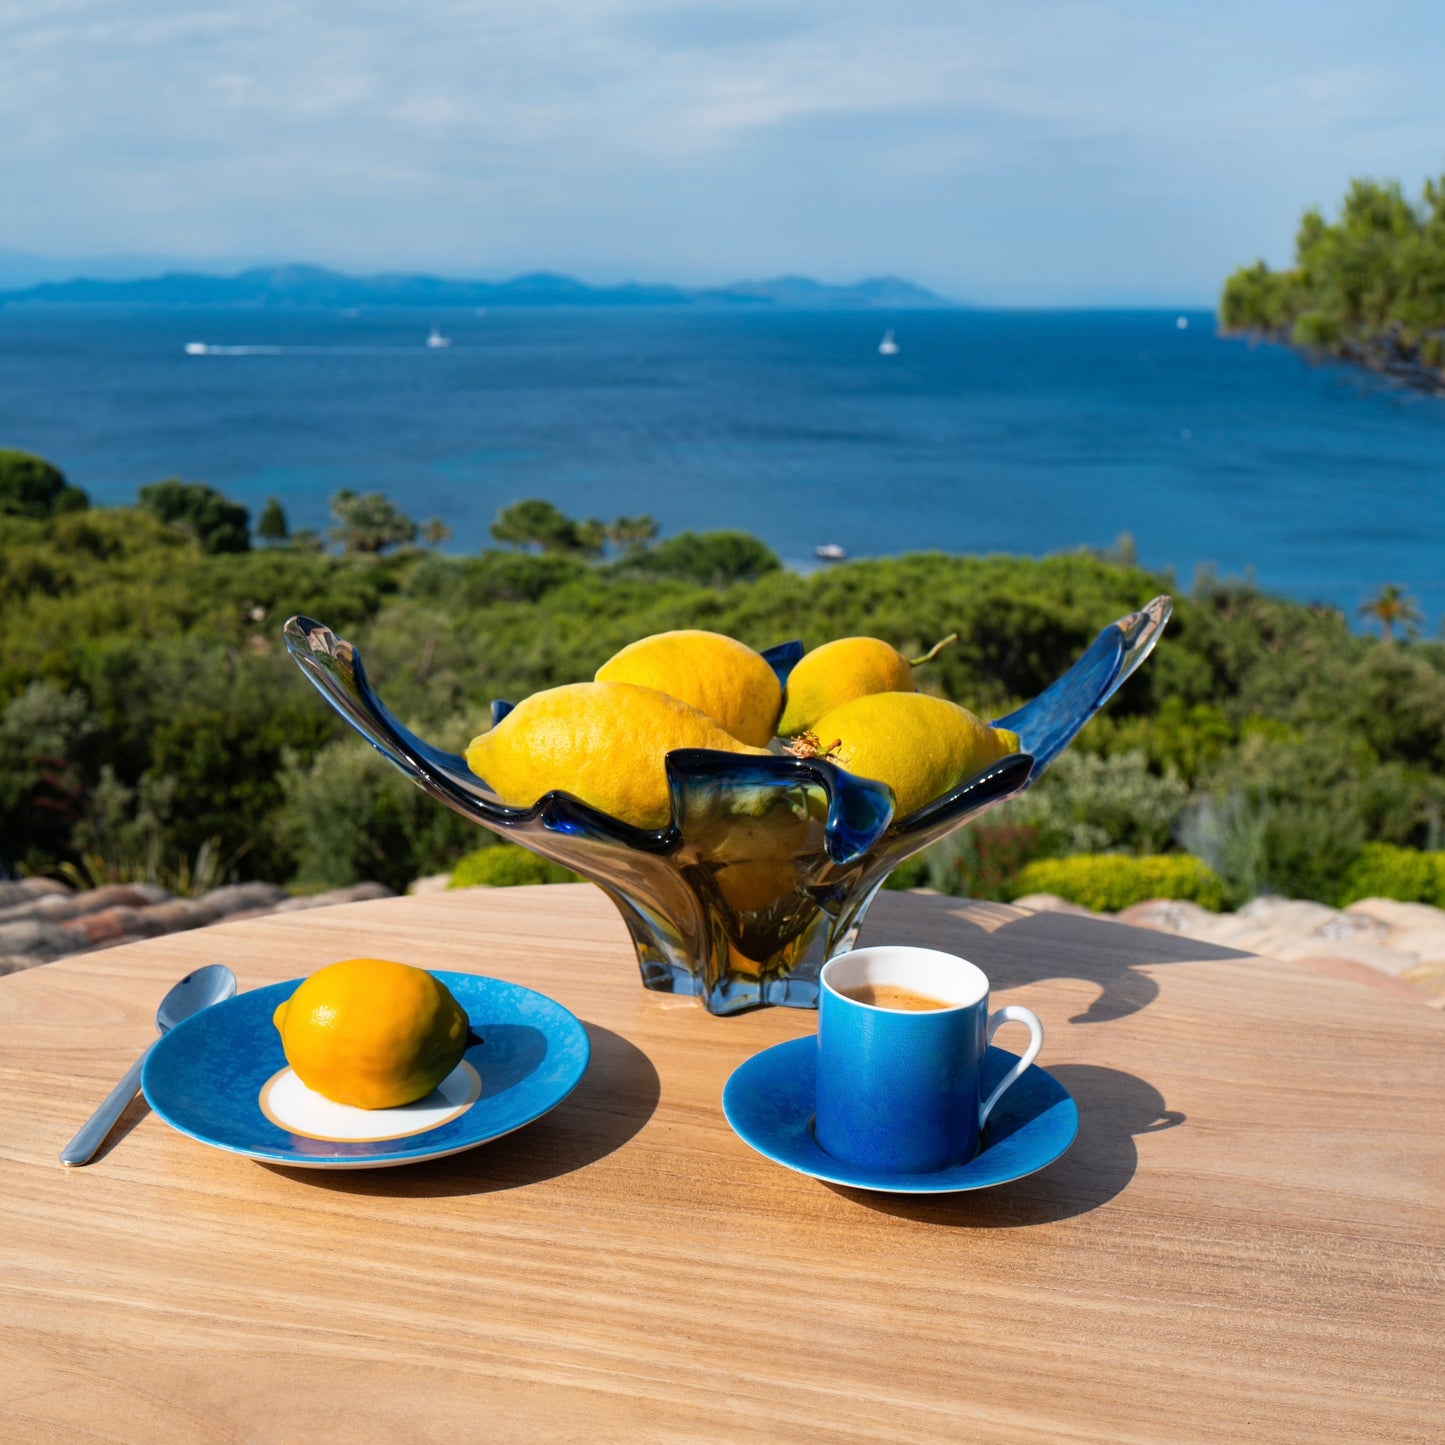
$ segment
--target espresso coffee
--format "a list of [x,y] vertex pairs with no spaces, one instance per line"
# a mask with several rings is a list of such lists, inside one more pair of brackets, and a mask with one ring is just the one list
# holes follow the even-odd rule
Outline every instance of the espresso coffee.
[[927,1011],[945,1009],[953,1006],[947,1002],[921,993],[901,985],[869,982],[837,990],[842,996],[859,1003],[880,1008],[899,1011]]

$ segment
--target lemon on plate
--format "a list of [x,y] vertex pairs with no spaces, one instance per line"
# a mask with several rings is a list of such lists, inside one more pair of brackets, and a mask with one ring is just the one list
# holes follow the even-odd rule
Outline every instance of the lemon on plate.
[[353,958],[328,965],[310,976],[272,1014],[289,1065],[305,1086],[334,1101],[367,1109],[396,1108],[430,1094],[459,1064],[468,1044],[469,1020],[445,984],[425,970],[397,962],[372,958]]

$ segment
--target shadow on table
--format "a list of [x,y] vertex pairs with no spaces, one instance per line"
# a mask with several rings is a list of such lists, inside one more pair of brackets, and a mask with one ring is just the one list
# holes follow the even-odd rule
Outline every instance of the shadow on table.
[[875,943],[906,944],[954,950],[982,967],[995,990],[1004,991],[1052,978],[1077,978],[1097,986],[1100,995],[1070,1023],[1096,1023],[1121,1018],[1146,1008],[1159,994],[1158,984],[1139,968],[1152,965],[1251,957],[1247,953],[1199,940],[1093,918],[1057,912],[1038,912],[988,927],[987,905],[965,905],[954,898],[907,895],[905,908],[892,908],[886,892],[877,899],[863,928],[860,947]]
[[837,1193],[877,1211],[930,1224],[977,1228],[1012,1228],[1052,1222],[1084,1214],[1115,1197],[1127,1186],[1138,1164],[1135,1136],[1173,1128],[1185,1122],[1184,1114],[1168,1109],[1160,1092],[1135,1075],[1101,1066],[1062,1064],[1048,1070],[1073,1096],[1080,1115],[1079,1132],[1066,1154],[1035,1175],[987,1190],[949,1195],[890,1195],[830,1185]]
[[552,1112],[513,1133],[462,1153],[427,1162],[379,1170],[337,1171],[294,1169],[268,1164],[263,1166],[292,1180],[343,1192],[404,1198],[422,1198],[481,1194],[533,1184],[589,1166],[621,1147],[643,1127],[655,1111],[660,1095],[660,1078],[645,1053],[611,1030],[583,1021],[592,1052],[587,1070],[574,1092]]
[[130,1135],[152,1113],[143,1092],[137,1091],[136,1095],[125,1108],[87,1164],[92,1164],[102,1161]]

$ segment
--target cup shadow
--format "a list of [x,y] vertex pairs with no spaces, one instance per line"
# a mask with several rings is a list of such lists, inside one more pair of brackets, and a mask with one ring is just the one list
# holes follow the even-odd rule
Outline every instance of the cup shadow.
[[626,1144],[650,1119],[660,1099],[660,1079],[652,1063],[640,1049],[613,1031],[582,1021],[592,1050],[588,1068],[573,1093],[548,1114],[512,1133],[462,1153],[435,1160],[375,1170],[337,1170],[299,1169],[258,1161],[263,1168],[289,1180],[321,1188],[360,1195],[421,1199],[485,1194],[539,1183],[591,1165]]
[[863,927],[859,946],[883,943],[943,948],[960,954],[984,969],[995,989],[1006,990],[1053,978],[1074,978],[1093,984],[1099,992],[1087,1009],[1069,1022],[1091,1024],[1116,1020],[1144,1009],[1158,997],[1159,987],[1141,968],[1154,965],[1250,957],[1247,953],[1199,940],[1099,919],[1045,911],[1007,919],[992,929],[979,921],[988,905],[971,905],[978,912],[973,918],[961,900],[943,896],[905,895],[906,907],[898,907],[886,892],[874,901]]
[[1180,1126],[1187,1116],[1169,1108],[1156,1088],[1128,1072],[1099,1066],[1063,1064],[1048,1069],[1076,1101],[1080,1118],[1078,1135],[1066,1153],[1038,1173],[991,1189],[950,1195],[890,1195],[828,1184],[834,1192],[877,1212],[936,1225],[972,1228],[1015,1228],[1055,1222],[1089,1212],[1121,1193],[1137,1169],[1138,1155],[1134,1137]]

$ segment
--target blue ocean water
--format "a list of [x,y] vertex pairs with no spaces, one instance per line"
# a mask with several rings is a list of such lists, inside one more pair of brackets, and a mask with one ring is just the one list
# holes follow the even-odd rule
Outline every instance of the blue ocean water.
[[[738,526],[765,539],[790,563],[810,565],[815,544],[836,541],[856,557],[926,549],[1039,554],[1132,536],[1146,566],[1173,569],[1185,589],[1201,563],[1302,600],[1332,603],[1354,618],[1360,602],[1391,581],[1418,599],[1435,634],[1445,602],[1445,400],[1398,393],[1344,366],[1312,367],[1285,350],[1218,338],[1209,314],[1117,313],[971,312],[844,313],[623,309],[495,310],[482,314],[94,311],[0,307],[0,443],[46,454],[99,502],[129,502],[140,485],[170,475],[209,482],[256,510],[275,494],[295,526],[325,527],[331,491],[384,489],[415,517],[441,516],[454,530],[453,551],[477,549],[501,505],[542,495],[575,515],[653,514],[665,532]],[[424,345],[434,320],[454,342],[443,350]],[[895,328],[899,354],[878,354],[884,325]],[[188,341],[235,350],[188,356]]]

